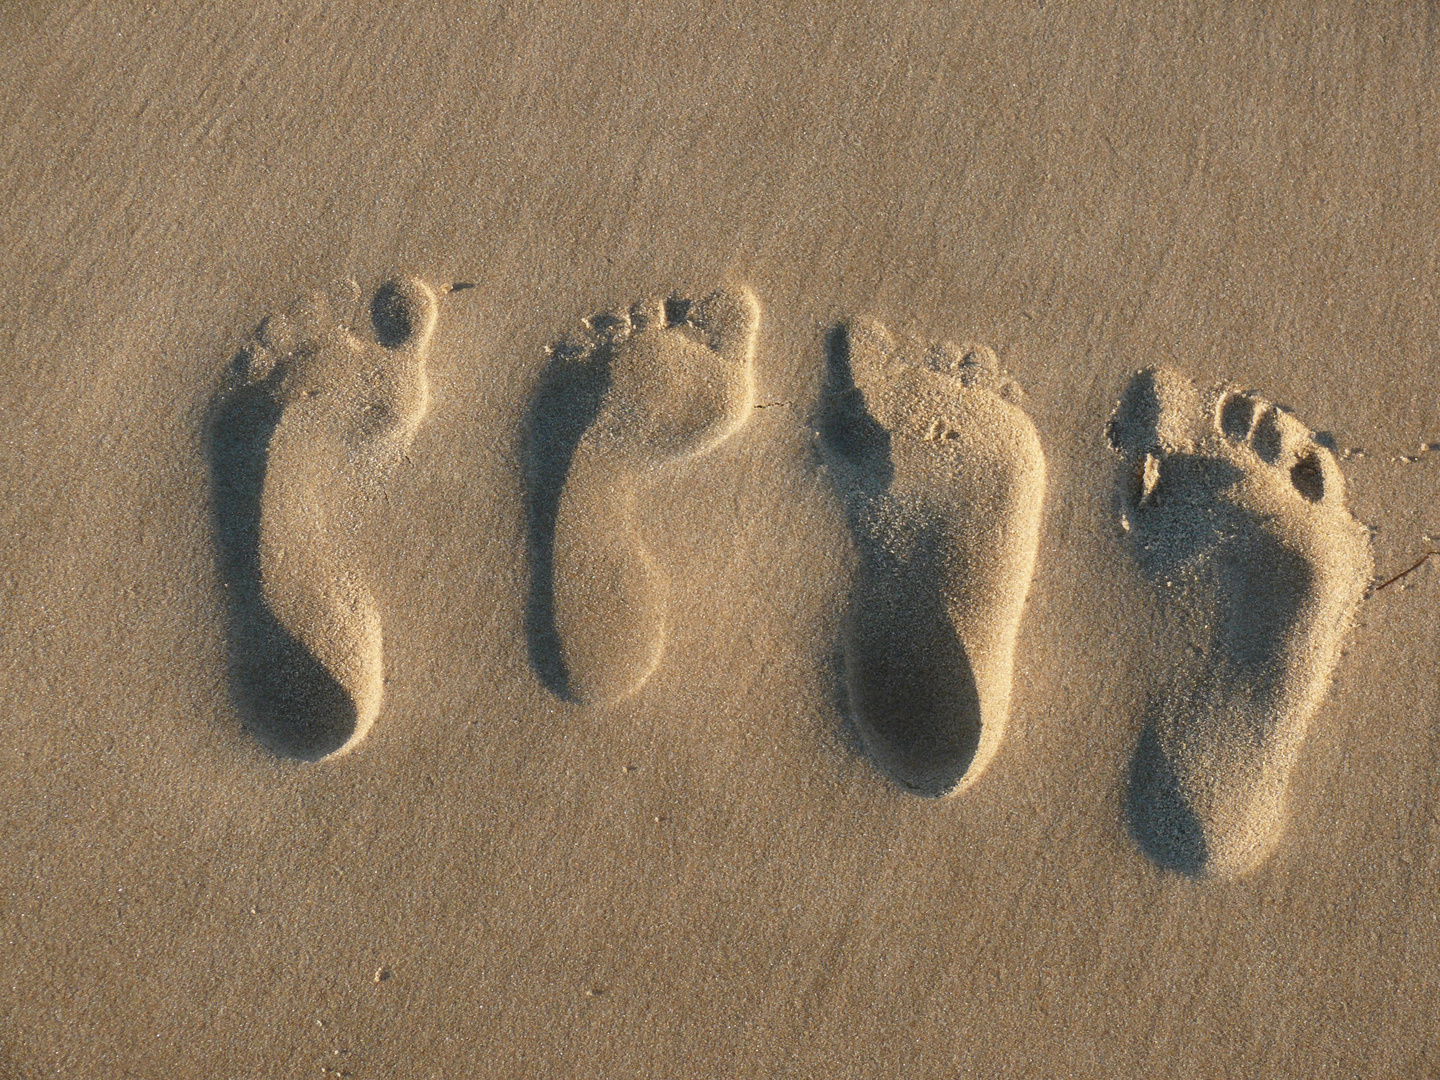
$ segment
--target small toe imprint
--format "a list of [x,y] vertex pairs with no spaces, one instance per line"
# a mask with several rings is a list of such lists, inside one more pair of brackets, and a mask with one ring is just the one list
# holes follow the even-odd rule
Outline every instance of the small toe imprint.
[[1290,469],[1291,482],[1297,491],[1310,502],[1321,502],[1325,494],[1325,485],[1324,470],[1317,452],[1311,451],[1300,458]]
[[1255,424],[1251,436],[1251,444],[1257,455],[1267,464],[1274,465],[1279,462],[1283,448],[1283,435],[1279,421],[1279,412],[1272,406],[1265,410]]
[[1248,437],[1254,425],[1256,402],[1246,395],[1231,391],[1223,397],[1219,404],[1217,412],[1217,427],[1222,434],[1235,441],[1242,441]]

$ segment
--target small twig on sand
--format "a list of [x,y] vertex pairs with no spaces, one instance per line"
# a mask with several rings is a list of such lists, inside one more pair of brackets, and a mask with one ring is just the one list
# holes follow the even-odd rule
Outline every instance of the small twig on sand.
[[1421,567],[1431,558],[1440,555],[1440,551],[1431,549],[1425,552],[1410,566],[1381,583],[1372,585],[1366,592],[1367,599],[1403,579]]

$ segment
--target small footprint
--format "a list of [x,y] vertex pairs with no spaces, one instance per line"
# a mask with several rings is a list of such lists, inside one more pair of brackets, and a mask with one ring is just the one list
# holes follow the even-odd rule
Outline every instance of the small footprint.
[[1328,686],[1372,568],[1367,532],[1346,510],[1343,478],[1331,452],[1288,411],[1254,395],[1222,387],[1202,394],[1187,378],[1167,369],[1150,369],[1134,376],[1108,426],[1108,440],[1128,464],[1121,491],[1121,518],[1138,564],[1155,585],[1169,618],[1190,641],[1171,658],[1159,693],[1150,702],[1130,774],[1126,806],[1132,832],[1141,849],[1159,865],[1194,876],[1233,879],[1257,867],[1272,851],[1282,831],[1286,789],[1303,738]]
[[526,426],[527,490],[532,585],[526,619],[531,659],[540,677],[558,696],[581,703],[612,704],[636,692],[659,664],[666,638],[667,582],[643,541],[636,498],[670,465],[708,452],[739,430],[751,415],[755,391],[753,365],[759,318],[759,304],[748,288],[719,290],[698,301],[652,296],[626,311],[590,318],[581,337],[556,348],[534,400]]
[[1007,722],[1017,633],[1037,554],[1046,471],[1043,452],[1031,419],[1012,400],[1019,391],[1000,376],[995,354],[985,346],[922,345],[897,341],[880,323],[864,321],[834,330],[828,343],[828,380],[819,424],[820,450],[842,497],[860,561],[843,638],[846,693],[860,735],[875,762],[905,788],[923,796],[940,797],[957,793],[977,780],[995,754]]
[[436,295],[416,278],[404,277],[380,285],[369,300],[373,339],[363,339],[349,328],[361,295],[353,282],[296,303],[288,313],[269,316],[237,358],[212,414],[208,435],[215,527],[231,622],[231,683],[247,726],[264,745],[284,756],[312,761],[343,753],[363,739],[379,712],[383,689],[383,652],[380,613],[344,541],[356,527],[356,502],[375,492],[384,473],[407,449],[429,405],[425,360],[437,316]]

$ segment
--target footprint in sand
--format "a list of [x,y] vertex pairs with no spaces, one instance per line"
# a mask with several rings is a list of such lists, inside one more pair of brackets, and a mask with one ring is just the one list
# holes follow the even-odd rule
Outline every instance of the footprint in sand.
[[1126,806],[1133,835],[1144,852],[1160,865],[1196,876],[1232,879],[1253,869],[1269,855],[1281,832],[1287,782],[1309,724],[1329,684],[1344,639],[1372,569],[1367,533],[1345,508],[1343,479],[1332,453],[1285,408],[1223,386],[1203,394],[1185,377],[1162,368],[1135,375],[1108,426],[1109,441],[1129,465],[1121,490],[1122,520],[1139,565],[1159,590],[1163,610],[1187,643],[1170,658],[1161,691],[1151,700],[1131,770]]
[[589,318],[582,338],[555,348],[526,423],[527,500],[531,569],[527,632],[532,661],[540,677],[558,696],[585,704],[612,704],[636,692],[659,664],[666,638],[667,583],[643,542],[637,498],[669,465],[707,453],[739,430],[750,416],[754,397],[753,363],[759,318],[758,302],[746,288],[715,291],[698,302],[653,296],[624,312]]
[[906,789],[931,798],[956,794],[977,779],[996,752],[1008,715],[1017,632],[1036,560],[1045,482],[1045,460],[1035,429],[1025,412],[1009,399],[1019,395],[1013,384],[1001,378],[994,353],[986,347],[900,343],[880,324],[867,321],[836,329],[828,344],[828,380],[819,424],[820,452],[839,489],[857,549],[858,566],[843,637],[845,685],[853,720],[872,759]]
[[373,340],[360,337],[349,328],[361,294],[353,285],[297,303],[288,314],[270,316],[239,355],[212,415],[209,433],[216,533],[232,628],[231,683],[246,724],[261,742],[283,756],[316,760],[348,751],[365,736],[379,712],[383,687],[382,632],[377,606],[344,542],[357,529],[357,503],[375,491],[385,471],[402,456],[427,410],[426,354],[437,316],[436,297],[424,283],[408,276],[380,285],[369,301]]

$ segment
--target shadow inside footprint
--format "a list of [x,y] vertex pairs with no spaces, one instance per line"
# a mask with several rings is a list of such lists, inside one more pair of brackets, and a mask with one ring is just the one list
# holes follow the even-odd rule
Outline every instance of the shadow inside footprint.
[[1154,720],[1147,719],[1132,760],[1126,795],[1126,814],[1133,840],[1149,859],[1163,868],[1194,877],[1203,876],[1209,861],[1202,822],[1190,806],[1174,768],[1162,749]]
[[941,798],[954,790],[975,757],[981,739],[981,708],[974,671],[937,587],[945,548],[941,525],[909,514],[906,542],[899,548],[881,527],[895,474],[890,433],[872,414],[854,380],[849,330],[839,325],[826,336],[826,381],[815,426],[822,455],[830,461],[860,563],[846,626],[842,685],[835,696],[846,704],[845,723],[857,733],[876,766],[911,793]]
[[543,685],[562,700],[574,701],[556,622],[554,590],[554,555],[556,524],[562,494],[576,450],[585,432],[594,424],[611,383],[610,366],[611,350],[603,347],[591,350],[569,343],[557,346],[540,379],[522,429],[522,443],[525,466],[524,504],[530,580],[524,620],[529,659]]
[[[822,447],[865,475],[881,490],[888,488],[894,477],[890,433],[869,413],[863,394],[854,381],[848,327],[841,325],[833,328],[826,336],[824,350],[826,367],[825,382],[816,424]],[[847,513],[851,505],[847,499]]]
[[[213,528],[217,543],[220,577],[225,586],[230,627],[229,680],[232,695],[247,726],[263,744],[282,756],[313,761],[324,757],[349,741],[358,720],[355,706],[343,687],[275,616],[264,598],[260,565],[261,504],[271,439],[283,411],[271,384],[243,385],[219,397],[210,416],[205,444],[211,472]],[[237,375],[242,374],[247,359],[242,351],[233,364]]]

